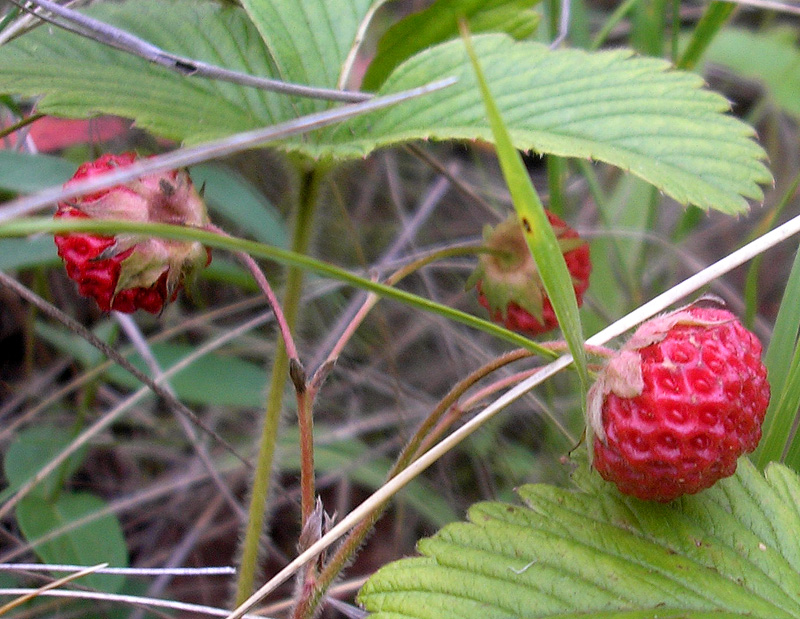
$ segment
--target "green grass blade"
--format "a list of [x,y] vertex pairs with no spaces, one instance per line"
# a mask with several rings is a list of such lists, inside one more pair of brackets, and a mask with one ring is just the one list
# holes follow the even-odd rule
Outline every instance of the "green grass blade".
[[678,68],[689,70],[694,68],[716,35],[731,16],[736,7],[735,3],[714,0],[709,5],[704,14],[693,31],[689,42],[682,54],[677,64]]
[[586,355],[583,346],[583,334],[573,284],[555,234],[549,222],[544,208],[529,177],[521,157],[515,148],[484,76],[477,57],[468,36],[465,41],[481,91],[494,138],[502,171],[524,231],[525,237],[536,264],[544,286],[572,354],[582,387],[582,402],[589,383]]
[[198,241],[209,247],[247,253],[256,258],[274,261],[284,265],[298,267],[317,274],[337,280],[424,311],[431,312],[503,339],[517,346],[531,350],[547,358],[552,358],[554,353],[529,339],[506,329],[492,322],[391,286],[372,281],[330,264],[287,250],[257,242],[234,237],[225,237],[209,231],[173,225],[109,220],[55,220],[47,218],[27,218],[16,220],[0,225],[0,238],[25,236],[39,232],[55,233],[73,231],[95,232],[110,235],[122,232],[128,232],[182,240]]
[[772,337],[765,356],[765,362],[772,391],[772,397],[762,429],[763,437],[759,446],[751,458],[761,470],[770,462],[779,460],[784,450],[797,410],[783,407],[782,402],[791,403],[792,396],[787,394],[788,400],[783,399],[792,382],[793,372],[797,372],[798,338],[798,330],[800,323],[800,304],[796,303],[800,295],[800,250],[796,255],[787,283],[775,323]]

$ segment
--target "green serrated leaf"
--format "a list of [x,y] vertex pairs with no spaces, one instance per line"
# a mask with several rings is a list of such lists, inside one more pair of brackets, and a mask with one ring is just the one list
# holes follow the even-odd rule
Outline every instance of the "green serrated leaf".
[[363,80],[362,89],[369,91],[377,89],[397,66],[420,51],[458,37],[458,18],[465,18],[472,33],[495,32],[504,32],[516,39],[525,38],[534,32],[539,20],[539,14],[531,9],[541,0],[439,0],[428,8],[413,14],[392,26],[379,41],[376,53],[368,68]]
[[[61,452],[71,441],[70,433],[48,425],[41,425],[20,431],[5,453],[3,461],[3,470],[10,488],[15,489],[21,487],[57,454]],[[86,452],[84,447],[66,460],[64,465],[41,481],[33,491],[37,496],[46,497],[54,496],[82,463]]]
[[433,537],[419,543],[424,557],[400,560],[381,568],[363,587],[358,599],[375,619],[436,617],[432,609],[453,609],[439,616],[517,618],[584,618],[717,617],[786,618],[800,616],[800,579],[796,570],[797,542],[793,533],[800,525],[800,510],[796,507],[800,486],[797,476],[782,465],[772,465],[765,480],[745,458],[741,460],[737,474],[703,493],[666,504],[648,503],[621,495],[583,464],[578,479],[583,490],[578,492],[544,485],[526,485],[518,491],[526,506],[482,502],[469,509],[469,522],[449,524]]
[[[598,159],[634,173],[680,202],[732,213],[747,210],[745,198],[762,199],[761,185],[772,178],[762,162],[764,151],[752,140],[753,128],[726,114],[727,102],[718,94],[702,89],[702,80],[694,74],[670,70],[666,61],[636,56],[625,50],[591,53],[578,50],[551,50],[540,44],[514,41],[504,35],[483,35],[475,39],[476,48],[516,148],[563,156]],[[298,117],[310,103],[232,84],[182,76],[68,33],[40,28],[0,48],[0,91],[42,96],[38,110],[56,115],[86,117],[102,112],[134,118],[138,125],[165,136],[194,143]],[[278,144],[285,151],[312,157],[353,158],[363,156],[380,147],[417,139],[492,139],[480,96],[460,40],[426,49],[398,67],[382,86],[382,92],[394,92],[442,77],[459,76],[458,84],[436,94]],[[177,0],[165,6],[153,0],[131,0],[121,3],[103,3],[87,9],[90,14],[126,29],[170,51],[237,70],[277,78],[271,54],[290,53],[299,43],[289,31],[318,27],[335,41],[340,59],[349,30],[363,10],[335,17],[349,26],[340,31],[338,24],[301,22],[303,4],[278,15],[297,22],[257,20],[272,47],[268,48],[244,11],[211,3]],[[316,16],[321,15],[318,3],[308,1]],[[307,67],[310,76],[318,69]]]
[[758,80],[765,86],[769,98],[785,111],[800,118],[800,50],[797,45],[798,37],[796,29],[780,28],[765,32],[754,32],[738,28],[727,28],[717,33],[706,53],[705,59],[709,62],[725,66],[746,78]]
[[[661,59],[634,56],[626,50],[589,53],[579,50],[551,50],[537,43],[515,42],[503,35],[483,35],[474,38],[475,48],[516,148],[564,156],[601,160],[636,174],[680,202],[733,213],[748,209],[744,197],[762,199],[759,183],[769,182],[771,176],[761,161],[765,152],[752,140],[752,128],[725,113],[729,104],[717,94],[704,89],[697,75],[673,70]],[[397,68],[380,90],[388,93],[431,79],[454,74],[460,79],[457,85],[419,101],[408,102],[376,114],[369,114],[321,132],[319,154],[332,152],[324,144],[335,144],[339,157],[352,149],[358,154],[405,139],[491,139],[480,96],[460,41],[452,41],[422,52]]]
[[[20,500],[16,509],[17,521],[27,541],[32,544],[38,557],[45,563],[80,565],[90,566],[105,562],[115,567],[126,567],[128,563],[128,553],[121,527],[117,518],[112,513],[96,517],[96,513],[108,507],[102,499],[88,493],[64,493],[56,501],[48,501],[37,495],[29,495]],[[124,584],[125,576],[93,574],[81,579],[79,583],[107,592],[118,592]],[[39,544],[36,540],[61,529],[66,529],[62,534]],[[74,526],[76,522],[85,518],[91,521]]]

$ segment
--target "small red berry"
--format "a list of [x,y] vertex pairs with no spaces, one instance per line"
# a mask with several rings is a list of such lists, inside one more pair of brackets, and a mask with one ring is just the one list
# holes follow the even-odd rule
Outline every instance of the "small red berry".
[[[481,254],[477,267],[468,280],[467,287],[476,286],[479,303],[489,310],[491,319],[513,330],[533,336],[549,331],[558,326],[557,318],[545,291],[537,268],[526,241],[520,223],[513,214],[504,222],[493,228],[486,226],[484,233],[485,246],[492,249],[502,250],[504,254]],[[567,267],[572,279],[578,306],[582,305],[584,292],[588,288],[591,264],[588,244],[579,237],[578,233],[558,217],[548,211],[547,216],[559,242]]]
[[762,347],[756,336],[745,328],[732,313],[718,306],[699,302],[644,323],[605,367],[587,395],[587,413],[593,433],[594,467],[604,479],[615,483],[621,492],[646,500],[666,502],[686,494],[696,493],[733,474],[740,456],[755,450],[761,437],[761,426],[771,396],[766,369],[761,360]]
[[[174,301],[186,278],[210,262],[211,254],[201,243],[178,241],[125,234],[110,237],[89,233],[68,233],[54,236],[59,256],[64,260],[68,276],[75,281],[81,294],[95,299],[102,311],[114,310],[129,313],[141,308],[157,315],[168,302]],[[82,196],[73,201],[59,203],[55,218],[79,218],[112,219],[166,223],[202,227],[208,223],[206,207],[185,170],[172,171],[149,175],[128,183]],[[106,154],[95,161],[84,163],[64,186],[132,164],[138,158],[133,152],[118,155]]]

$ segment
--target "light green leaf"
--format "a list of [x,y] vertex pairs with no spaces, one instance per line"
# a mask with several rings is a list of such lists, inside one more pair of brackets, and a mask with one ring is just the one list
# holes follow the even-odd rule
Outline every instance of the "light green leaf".
[[457,19],[462,18],[467,20],[470,31],[476,34],[486,32],[504,32],[516,39],[528,37],[534,32],[539,20],[539,14],[532,9],[540,0],[439,0],[428,8],[413,14],[392,26],[379,41],[376,53],[368,68],[363,80],[362,89],[369,91],[377,89],[397,66],[415,54],[434,45],[459,37]]
[[[106,110],[135,119],[139,125],[169,138],[197,142],[295,117],[290,99],[260,90],[203,78],[187,78],[141,59],[63,31],[42,27],[0,48],[0,91],[43,96],[38,105],[38,112],[70,117],[89,117]],[[121,3],[100,3],[85,12],[90,15],[129,31],[168,51],[243,72],[268,77],[275,77],[268,51],[255,28],[241,9],[223,7],[213,2],[176,1],[168,4],[153,0],[140,0]]]
[[[543,153],[605,161],[641,177],[680,202],[734,213],[748,208],[741,196],[762,199],[759,183],[769,182],[770,174],[761,162],[764,152],[753,140],[753,128],[723,113],[729,105],[720,95],[703,89],[700,78],[689,73],[670,70],[667,63],[658,59],[634,56],[627,50],[590,53],[579,50],[551,50],[539,43],[515,42],[503,35],[483,35],[474,38],[476,50],[515,146]],[[459,76],[458,84],[444,91],[324,130],[319,141],[337,143],[339,156],[354,148],[359,155],[403,139],[491,139],[479,92],[460,41],[453,41],[420,53],[402,65],[389,78],[380,92],[393,92],[424,81],[447,75]]]
[[800,616],[800,579],[797,572],[800,553],[795,533],[800,529],[800,514],[796,508],[800,487],[797,476],[781,465],[771,465],[764,479],[746,458],[740,460],[738,473],[707,491],[664,505],[625,497],[583,465],[576,476],[581,492],[544,485],[525,485],[519,492],[527,507],[496,503],[479,503],[469,510],[469,522],[448,525],[433,537],[420,541],[421,557],[397,561],[380,569],[364,586],[358,598],[374,619],[456,617],[460,619],[509,618],[557,618],[744,617],[774,619]]
[[715,36],[706,53],[705,61],[725,66],[743,77],[756,80],[763,84],[770,99],[782,109],[796,117],[800,117],[800,51],[796,29],[777,29],[765,32],[756,32],[735,28],[726,28]]
[[[127,548],[119,521],[112,513],[94,518],[93,515],[107,507],[103,500],[88,493],[65,493],[54,501],[48,501],[37,495],[29,495],[20,500],[16,509],[17,521],[27,541],[34,544],[34,550],[44,563],[82,565],[90,566],[105,562],[114,567],[126,567],[128,563]],[[81,579],[78,583],[108,592],[118,592],[124,584],[124,576],[93,574]],[[34,543],[38,539],[64,527],[70,527],[64,533],[39,544]],[[92,518],[91,522],[74,527],[73,523],[84,518]]]
[[[475,47],[516,148],[563,156],[597,159],[630,171],[679,201],[731,213],[747,210],[745,198],[762,199],[759,184],[770,182],[770,174],[761,162],[765,152],[752,140],[753,129],[725,113],[728,104],[720,95],[703,89],[702,80],[694,74],[671,70],[664,60],[635,56],[625,50],[591,53],[578,50],[551,50],[537,43],[517,42],[501,34],[476,36]],[[0,91],[42,96],[38,110],[56,115],[84,117],[103,112],[134,118],[139,126],[178,140],[197,142],[295,118],[309,104],[292,98],[216,81],[184,77],[67,33],[40,28],[0,49]],[[420,85],[441,77],[459,76],[459,83],[438,93],[278,144],[282,150],[312,157],[357,158],[378,148],[418,139],[492,139],[480,96],[461,41],[452,41],[421,52],[398,67],[380,89],[386,93]],[[276,77],[270,53],[285,53],[300,42],[286,39],[293,28],[308,29],[308,24],[258,21],[262,30],[275,29],[269,51],[242,10],[206,3],[177,0],[166,6],[152,0],[132,0],[122,3],[104,3],[90,8],[91,15],[121,26],[173,52],[262,76]],[[299,20],[303,11],[288,8],[279,16]],[[335,28],[333,38],[341,43],[346,37]],[[351,24],[356,19],[346,12],[340,19]],[[322,32],[332,25],[316,24]]]

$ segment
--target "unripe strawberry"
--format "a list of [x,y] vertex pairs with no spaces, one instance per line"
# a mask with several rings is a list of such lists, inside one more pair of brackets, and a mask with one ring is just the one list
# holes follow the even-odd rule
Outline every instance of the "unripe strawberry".
[[[489,310],[490,318],[512,330],[531,335],[537,335],[551,330],[559,325],[517,217],[513,215],[493,228],[487,225],[484,230],[484,240],[486,247],[504,252],[500,254],[481,254],[477,267],[467,282],[467,287],[476,286],[478,293],[478,302]],[[588,289],[591,264],[588,244],[571,228],[557,216],[547,210],[547,217],[556,235],[572,280],[578,306],[582,305],[584,292]]]
[[[131,234],[119,234],[113,237],[78,232],[58,235],[54,238],[60,257],[64,260],[68,275],[78,284],[79,292],[84,296],[94,298],[103,311],[113,310],[130,313],[140,308],[157,315],[168,302],[174,301],[185,279],[210,262],[211,253],[201,243],[163,239]],[[173,170],[167,172],[149,175],[128,183],[116,186],[58,204],[55,218],[84,218],[166,223],[197,227],[209,224],[205,205],[185,170]],[[95,161],[82,164],[73,176],[64,186],[132,164],[138,158],[133,152],[119,155],[105,154]]]
[[666,502],[683,495],[696,493],[733,474],[740,456],[755,449],[761,437],[761,427],[770,398],[766,369],[760,358],[762,349],[759,340],[725,309],[702,302],[655,318],[643,324],[606,366],[588,393],[587,410],[590,425],[594,433],[593,465],[603,478],[616,484],[621,492],[646,500]]

